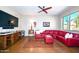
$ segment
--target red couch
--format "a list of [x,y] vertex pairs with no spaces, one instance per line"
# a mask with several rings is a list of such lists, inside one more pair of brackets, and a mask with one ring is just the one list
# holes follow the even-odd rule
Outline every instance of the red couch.
[[41,33],[39,34],[43,35],[43,37],[41,36],[43,38],[46,36],[44,35],[48,35],[48,34],[52,36],[53,38],[58,40],[65,44],[65,45],[70,46],[79,46],[79,34],[75,33],[72,33],[73,34],[73,38],[67,38],[66,40],[65,35],[66,33],[70,33],[70,32],[63,31],[59,30],[46,30]]
[[44,38],[46,34],[39,34],[35,32],[35,40],[37,40],[44,39]]
[[[57,37],[56,35],[56,39],[64,43],[65,45],[70,46],[79,46],[79,34],[73,33],[71,34],[73,34],[73,38],[65,38],[65,34],[70,32],[63,32],[59,31]],[[60,33],[61,33],[61,34],[60,35]]]

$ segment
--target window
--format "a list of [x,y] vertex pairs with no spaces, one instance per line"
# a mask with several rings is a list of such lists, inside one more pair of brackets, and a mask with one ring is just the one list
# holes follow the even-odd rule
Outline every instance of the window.
[[69,16],[65,16],[64,19],[64,29],[67,30],[68,28]]
[[73,13],[67,16],[64,16],[64,30],[69,30],[67,29],[72,30],[79,30],[79,14],[78,16],[79,12],[74,12],[76,13]]
[[77,23],[79,19],[78,18],[78,13],[77,12],[70,15],[70,30],[77,30],[78,28],[79,27]]

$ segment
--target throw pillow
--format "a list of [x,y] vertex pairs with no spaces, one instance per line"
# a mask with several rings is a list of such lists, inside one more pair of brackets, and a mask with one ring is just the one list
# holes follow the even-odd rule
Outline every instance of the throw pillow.
[[73,38],[73,34],[66,33],[65,38],[65,39],[69,38]]
[[66,33],[65,35],[65,39],[69,38],[69,33]]
[[73,38],[73,34],[69,34],[69,38]]

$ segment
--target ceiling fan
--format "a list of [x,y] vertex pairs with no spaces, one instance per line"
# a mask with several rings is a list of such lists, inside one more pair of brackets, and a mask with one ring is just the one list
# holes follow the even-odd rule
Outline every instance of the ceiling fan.
[[38,7],[42,10],[37,13],[44,12],[47,14],[48,13],[47,10],[52,8],[53,7],[49,7],[41,6],[43,7],[39,6]]

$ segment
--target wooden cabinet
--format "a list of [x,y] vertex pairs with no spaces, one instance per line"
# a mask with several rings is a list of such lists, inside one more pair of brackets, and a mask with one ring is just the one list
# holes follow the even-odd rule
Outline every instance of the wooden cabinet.
[[0,50],[6,49],[7,48],[12,45],[20,39],[21,33],[22,32],[15,32],[10,34],[4,35],[0,35]]
[[3,49],[4,47],[4,37],[2,36],[0,36],[0,49]]
[[19,32],[16,32],[12,34],[14,36],[12,38],[14,41],[15,42],[19,40],[21,35],[21,32],[17,31]]
[[0,49],[5,49],[7,46],[7,35],[1,35],[0,38]]

